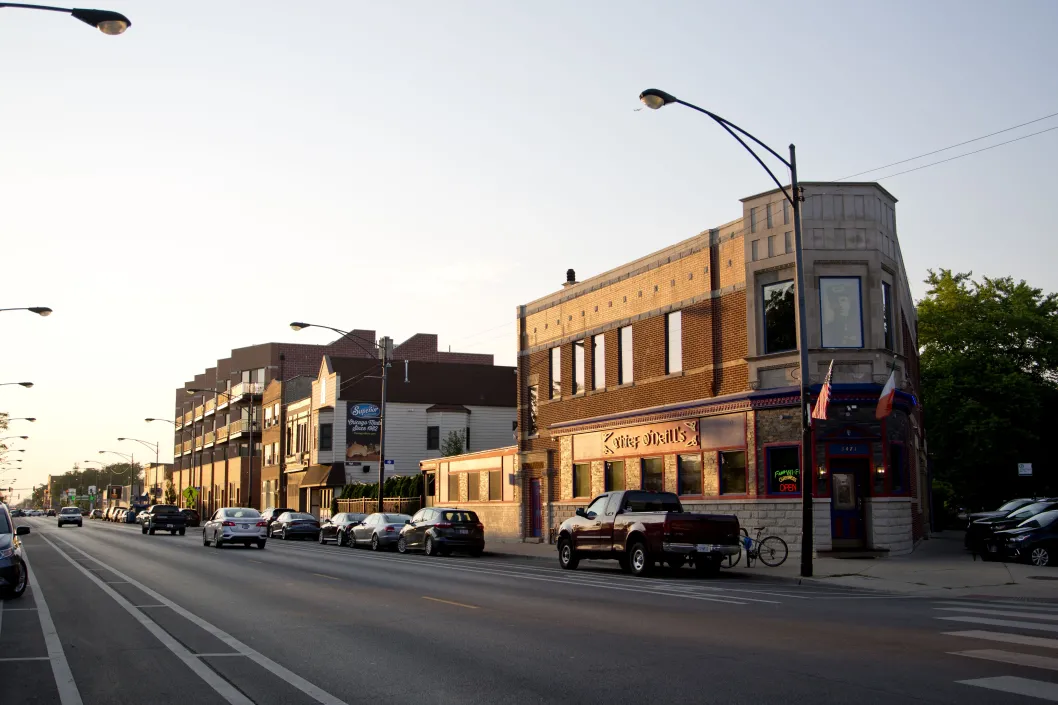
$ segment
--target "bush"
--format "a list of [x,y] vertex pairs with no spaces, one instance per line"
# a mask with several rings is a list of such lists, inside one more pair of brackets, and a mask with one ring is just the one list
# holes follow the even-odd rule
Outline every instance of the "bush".
[[[423,479],[421,473],[411,476],[395,476],[387,479],[383,486],[383,496],[389,498],[397,497],[406,498],[421,497]],[[378,492],[378,484],[357,483],[352,485],[345,485],[338,498],[345,499],[377,498]]]

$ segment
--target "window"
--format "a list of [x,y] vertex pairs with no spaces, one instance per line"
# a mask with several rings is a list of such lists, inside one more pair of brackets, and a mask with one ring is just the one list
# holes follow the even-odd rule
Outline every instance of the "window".
[[627,326],[619,329],[619,358],[618,363],[619,371],[619,384],[626,384],[633,381],[633,350],[632,327]]
[[448,502],[460,502],[460,491],[459,474],[449,473],[448,478]]
[[608,461],[605,463],[604,480],[604,491],[621,491],[626,489],[625,484],[625,461]]
[[859,277],[819,277],[822,335],[822,345],[826,348],[863,348],[860,283]]
[[605,362],[605,336],[600,334],[593,337],[593,350],[592,357],[593,379],[593,389],[597,390],[604,389],[606,385]]
[[574,370],[572,385],[572,393],[576,394],[585,392],[585,342],[582,340],[573,343],[573,366]]
[[439,435],[440,431],[439,426],[427,426],[427,450],[439,450]]
[[468,425],[465,429],[464,448],[464,452],[470,452],[470,428]]
[[889,460],[890,470],[891,493],[900,494],[905,493],[907,489],[904,457],[904,448],[903,444],[895,444],[890,444],[890,456]]
[[333,442],[333,423],[321,423],[319,426],[319,451],[331,451]]
[[800,494],[800,448],[795,446],[775,447],[767,449],[767,471],[768,493],[773,494]]
[[767,239],[767,256],[770,258],[776,255],[775,247],[776,243],[776,235],[770,235]]
[[432,497],[436,496],[436,474],[431,472],[426,474],[425,483],[425,493],[427,497]]
[[488,472],[489,492],[488,501],[502,501],[502,470],[494,470]]
[[790,205],[789,201],[785,200],[783,202],[783,224],[788,225],[790,221]]
[[893,350],[892,302],[891,301],[891,289],[888,283],[882,282],[882,304],[884,344],[885,349]]
[[720,494],[746,494],[747,487],[746,472],[746,451],[721,451],[719,455],[720,467]]
[[793,281],[789,280],[763,286],[765,353],[773,353],[796,349],[796,321],[795,290]]
[[561,348],[557,347],[551,349],[550,356],[550,379],[551,383],[550,394],[550,398],[557,398],[561,396]]
[[758,261],[759,257],[759,240],[751,240],[751,261]]
[[792,232],[786,232],[784,235],[784,248],[785,253],[794,253],[793,236]]
[[751,233],[755,233],[757,225],[757,208],[750,208],[750,219]]
[[532,385],[528,387],[527,400],[527,435],[531,437],[537,435],[538,431],[537,423],[538,415],[538,385]]
[[650,491],[660,492],[664,491],[664,465],[663,458],[644,458],[642,461],[642,489]]
[[666,315],[666,373],[670,374],[682,371],[682,311],[676,311]]
[[683,508],[676,496],[670,493],[659,495],[648,494],[641,492],[627,492],[625,496],[624,511],[629,512],[682,512]]
[[678,489],[678,494],[682,496],[687,495],[703,495],[702,459],[701,455],[680,455],[677,459]]
[[773,228],[772,209],[772,204],[768,203],[770,204],[766,204],[766,219],[768,228]]
[[609,496],[604,495],[595,499],[585,510],[589,517],[596,516],[601,516],[605,514],[605,510],[609,500]]
[[480,472],[471,472],[467,473],[468,489],[468,501],[480,501]]
[[575,498],[588,497],[591,491],[590,465],[586,463],[573,464],[573,495]]

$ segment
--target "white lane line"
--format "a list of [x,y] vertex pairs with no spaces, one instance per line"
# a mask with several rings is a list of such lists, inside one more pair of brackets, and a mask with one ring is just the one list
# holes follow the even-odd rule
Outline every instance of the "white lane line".
[[1041,631],[1058,632],[1058,625],[1044,624],[1032,622],[1027,622],[967,616],[968,617],[939,617],[935,618],[940,620],[960,622],[1012,628],[1018,628]]
[[45,661],[50,660],[50,657],[45,656],[43,657],[10,657],[0,658],[0,662],[30,661]]
[[227,652],[223,653],[195,653],[191,655],[201,658],[228,657],[231,656],[241,657],[245,657],[246,654],[235,652]]
[[134,605],[135,607],[140,608],[166,607],[166,605],[160,604],[144,604],[142,605]]
[[[43,593],[38,584],[33,592],[37,608],[38,615],[50,660],[54,679],[59,695],[61,705],[83,705],[81,697],[64,652]],[[28,556],[24,552],[22,557],[30,576],[34,575]]]
[[998,616],[1030,618],[1047,621],[1058,621],[1058,614],[1041,613],[1031,612],[1024,612],[967,607],[955,608],[957,607],[939,607],[934,609],[941,611],[962,612],[974,614],[980,614]]
[[957,683],[990,689],[998,691],[1033,697],[1058,703],[1058,684],[1011,676],[996,677],[957,681]]
[[985,630],[968,630],[966,631],[944,632],[943,635],[978,639],[1045,648],[1058,649],[1058,639],[1054,639],[1001,632],[993,632]]
[[9,612],[32,611],[37,611],[38,608],[33,607],[31,608],[8,608],[5,610]]
[[149,619],[133,605],[102,580],[81,566],[42,533],[41,538],[54,548],[56,552],[86,576],[153,635],[191,670],[228,702],[232,705],[253,705],[252,701],[226,680],[196,658],[180,643],[153,621]]
[[[106,564],[77,547],[64,540],[69,548],[86,556],[144,592],[161,604],[169,607],[174,611],[219,639],[234,650],[246,656],[286,682],[324,705],[349,705],[342,700],[318,687],[243,643],[231,635],[187,610],[131,577]],[[130,606],[134,613],[149,622],[145,615]],[[210,669],[211,674],[217,675]]]
[[977,600],[936,600],[935,604],[942,605],[975,607],[1004,608],[1058,612],[1058,604],[1050,603],[1040,603],[1025,601]]
[[988,649],[972,650],[957,652],[949,652],[950,655],[962,656],[1042,669],[1058,671],[1058,658],[1000,650]]

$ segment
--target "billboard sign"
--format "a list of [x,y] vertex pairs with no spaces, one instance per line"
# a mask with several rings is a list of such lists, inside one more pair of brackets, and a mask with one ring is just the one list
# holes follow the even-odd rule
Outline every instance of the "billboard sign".
[[1032,476],[1032,463],[1018,463],[1018,476]]
[[381,412],[379,406],[371,403],[349,403],[347,407],[346,452],[346,461],[355,461],[378,460],[380,456]]
[[108,488],[108,492],[107,497],[111,500],[118,500],[122,499],[122,487],[119,485],[109,485]]

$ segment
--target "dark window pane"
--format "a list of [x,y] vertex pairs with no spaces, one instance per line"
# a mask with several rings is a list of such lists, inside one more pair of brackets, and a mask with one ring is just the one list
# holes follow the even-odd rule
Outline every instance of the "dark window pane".
[[468,501],[479,501],[480,497],[480,473],[476,472],[472,472],[467,474],[468,480]]
[[765,346],[765,354],[796,349],[796,321],[795,317],[796,301],[794,284],[791,280],[763,286]]
[[489,501],[498,501],[502,500],[502,471],[498,470],[489,472]]
[[746,456],[745,451],[724,451],[719,453],[720,463],[720,494],[746,494]]
[[573,496],[578,498],[590,496],[591,490],[590,464],[582,463],[573,465]]
[[439,426],[427,426],[427,450],[439,450]]
[[604,491],[619,491],[625,489],[625,461],[610,461],[605,463],[605,484]]
[[699,495],[703,494],[702,459],[701,455],[679,455],[678,460],[678,495]]
[[333,424],[320,424],[319,428],[320,432],[319,451],[332,451],[333,435]]
[[901,444],[891,444],[890,449],[890,459],[891,491],[894,493],[902,493],[906,492],[905,465],[904,458],[904,446]]
[[889,283],[882,282],[882,292],[884,347],[889,350],[893,350],[893,336],[892,313],[891,290]]
[[448,481],[448,502],[457,502],[461,501],[459,487],[459,474],[449,474]]
[[660,492],[664,491],[664,463],[662,458],[646,458],[642,460],[643,482],[642,489],[652,491]]
[[800,452],[798,446],[771,448],[767,449],[768,477],[768,492],[774,494],[796,494],[800,492]]

